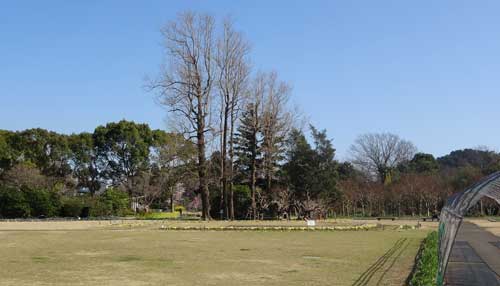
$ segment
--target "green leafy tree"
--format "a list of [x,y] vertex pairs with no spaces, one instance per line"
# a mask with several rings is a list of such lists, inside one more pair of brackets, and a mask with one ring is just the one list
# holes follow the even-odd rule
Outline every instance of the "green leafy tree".
[[13,146],[19,154],[19,158],[25,162],[30,162],[36,165],[44,175],[57,178],[63,178],[71,174],[71,168],[69,161],[70,151],[67,140],[67,136],[58,134],[53,132],[38,128],[39,129],[29,129],[21,132],[16,136],[12,142]]
[[71,152],[70,160],[73,166],[73,174],[78,180],[78,186],[88,188],[92,196],[98,191],[101,185],[100,178],[100,173],[98,167],[98,162],[97,149],[94,143],[93,135],[89,133],[79,133],[81,134],[71,135],[68,139]]
[[[105,126],[98,126],[94,132],[93,138],[97,153],[98,168],[101,175],[104,179],[110,181],[117,186],[122,185],[130,179],[149,167],[149,161],[150,149],[153,145],[153,135],[151,130],[147,124],[137,124],[133,122],[123,120],[117,123],[109,123]],[[132,189],[127,189],[130,195],[132,193]]]
[[495,171],[500,170],[500,154],[489,150],[467,149],[453,151],[447,155],[441,157],[437,159],[442,168],[447,169],[460,168],[471,167],[479,169],[482,173],[486,175]]
[[197,154],[196,145],[190,141],[185,139],[182,134],[174,133],[168,133],[155,129],[154,134],[155,141],[152,159],[153,171],[156,178],[156,183],[159,184],[160,192],[160,199],[168,199],[170,203],[170,209],[174,210],[174,192],[177,185],[182,184],[185,186],[192,185],[192,181],[197,178],[196,169],[196,156]]
[[0,175],[14,165],[18,157],[18,155],[14,148],[12,147],[12,143],[13,139],[17,134],[14,132],[4,130],[0,130]]
[[242,180],[247,181],[251,191],[251,200],[252,218],[256,220],[257,214],[256,196],[257,172],[261,162],[261,141],[259,138],[261,129],[259,115],[259,101],[256,101],[247,105],[242,113],[240,125],[237,130],[235,141],[236,141],[236,145],[235,149],[237,157],[236,164],[239,171],[243,176]]
[[50,217],[57,216],[58,213],[61,206],[60,201],[60,196],[56,192],[43,189],[25,189],[23,190],[26,200],[30,207],[30,217],[36,217],[43,216]]
[[326,198],[330,201],[336,201],[339,197],[339,193],[337,187],[338,174],[337,171],[337,163],[335,160],[335,150],[331,141],[327,136],[326,130],[317,130],[314,126],[310,126],[315,146],[314,151],[314,169],[312,189],[315,193]]
[[127,194],[121,191],[114,188],[108,188],[101,197],[101,200],[105,202],[111,208],[113,216],[114,215],[124,215],[127,211],[129,208],[129,198]]
[[314,143],[314,149],[310,145],[302,132],[296,129],[291,132],[288,141],[288,161],[285,167],[294,203],[301,211],[303,215],[309,215],[315,211],[320,210],[321,206],[321,201],[333,202],[340,197],[337,187],[337,180],[338,176],[337,169],[337,164],[334,159],[335,151],[330,140],[327,137],[325,130],[320,131],[312,126],[310,126]]
[[4,218],[17,218],[28,217],[30,214],[30,207],[23,192],[15,188],[3,186],[0,186],[0,216]]
[[314,161],[315,153],[308,142],[304,134],[299,130],[295,129],[290,132],[288,143],[288,161],[285,167],[287,173],[291,191],[294,199],[299,202],[312,198],[311,193],[314,184],[312,177],[314,174],[315,163]]
[[437,161],[432,154],[421,153],[417,153],[410,161],[402,165],[399,169],[405,172],[426,173],[436,173],[439,169],[439,165]]

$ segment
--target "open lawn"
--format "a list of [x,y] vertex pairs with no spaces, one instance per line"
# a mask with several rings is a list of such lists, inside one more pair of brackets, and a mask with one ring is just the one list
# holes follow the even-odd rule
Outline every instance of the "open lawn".
[[0,222],[0,285],[403,285],[412,267],[420,242],[430,230],[397,230],[391,226],[384,230],[308,232],[250,231],[168,231],[159,229],[162,222],[146,223],[76,222],[42,223],[29,222]]

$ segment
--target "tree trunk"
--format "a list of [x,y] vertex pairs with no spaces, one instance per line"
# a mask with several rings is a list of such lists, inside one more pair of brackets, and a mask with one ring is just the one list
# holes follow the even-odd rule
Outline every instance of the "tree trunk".
[[251,184],[251,204],[253,217],[254,221],[257,217],[256,197],[256,161],[254,153],[256,153],[254,149],[252,156],[251,170],[251,176],[250,180]]
[[233,220],[235,219],[234,210],[234,203],[233,182],[233,173],[234,151],[234,133],[235,117],[234,110],[232,110],[231,113],[231,119],[229,147],[229,172],[228,176],[229,182],[229,209],[230,219]]
[[257,163],[256,159],[257,155],[257,132],[259,123],[258,120],[258,107],[259,106],[255,105],[254,109],[254,120],[253,124],[254,124],[252,132],[252,141],[251,143],[252,147],[251,156],[252,154],[250,170],[251,174],[250,173],[251,193],[251,203],[253,219],[256,220],[257,218],[256,194],[256,175]]
[[203,112],[202,102],[200,100],[198,103],[198,121],[197,128],[198,126],[197,135],[198,161],[199,190],[200,190],[202,201],[202,220],[210,220],[210,209],[209,192],[206,175],[206,160],[205,153],[206,149],[205,142],[205,130],[204,118],[200,116]]
[[[220,168],[221,172],[219,180],[219,185],[218,185],[220,193],[219,210],[223,210],[224,208],[224,203],[225,197],[223,185],[225,162],[223,159],[225,157],[222,155],[223,151],[222,149],[223,143],[223,137],[225,136],[221,136],[220,141],[221,150],[220,163]],[[223,113],[222,111],[220,117],[221,122],[221,126],[220,127],[223,133],[224,128],[223,123],[224,122],[223,117]],[[223,219],[223,216],[221,214],[220,219]]]
[[224,117],[222,137],[221,155],[221,159],[222,163],[221,162],[222,170],[221,168],[222,180],[222,191],[224,198],[224,212],[226,219],[230,218],[228,202],[227,183],[228,183],[227,176],[226,168],[227,156],[227,133],[228,127],[229,107],[227,101],[225,104],[226,106],[224,110]]
[[171,212],[174,212],[175,207],[174,204],[174,196],[173,187],[171,187],[170,198],[170,204]]

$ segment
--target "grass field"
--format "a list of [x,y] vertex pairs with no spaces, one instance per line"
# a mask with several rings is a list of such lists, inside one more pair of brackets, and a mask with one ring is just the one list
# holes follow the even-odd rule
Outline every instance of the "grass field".
[[104,222],[24,223],[12,223],[0,222],[0,285],[357,285],[402,285],[411,270],[418,247],[429,230],[397,230],[393,226],[384,230],[319,232],[201,231],[167,231],[159,229],[159,223],[147,223],[127,224]]

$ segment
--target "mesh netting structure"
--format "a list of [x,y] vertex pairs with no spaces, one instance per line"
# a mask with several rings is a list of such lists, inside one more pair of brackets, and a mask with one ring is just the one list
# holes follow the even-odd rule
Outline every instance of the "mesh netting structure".
[[479,201],[483,197],[488,197],[500,204],[500,172],[497,172],[480,180],[479,182],[462,192],[452,195],[447,201],[441,212],[439,230],[439,264],[437,282],[439,286],[443,285],[445,272],[457,233],[461,225],[463,218],[467,211]]

